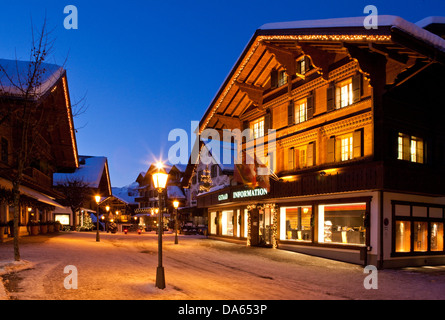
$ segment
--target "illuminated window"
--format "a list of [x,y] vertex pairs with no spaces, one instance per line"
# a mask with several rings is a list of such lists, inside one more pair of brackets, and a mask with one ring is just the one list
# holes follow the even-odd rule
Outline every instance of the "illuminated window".
[[305,99],[298,101],[295,106],[295,123],[299,123],[303,122],[307,120],[307,100]]
[[211,212],[210,215],[210,234],[217,234],[217,212]]
[[319,205],[318,208],[318,242],[323,243],[336,243],[343,244],[364,245],[366,237],[366,230],[364,222],[365,221],[366,203],[349,203],[347,204]]
[[410,252],[411,250],[411,245],[410,241],[411,235],[411,222],[409,221],[396,221],[395,250],[397,252]]
[[305,74],[306,68],[306,61],[307,60],[303,59],[298,62],[300,65],[300,74]]
[[221,223],[222,229],[222,235],[234,236],[233,235],[233,210],[225,210],[227,211],[222,211]]
[[312,206],[301,206],[299,207],[289,207],[280,209],[280,220],[282,224],[281,229],[280,239],[283,240],[311,241],[312,237],[311,222],[312,210]]
[[399,132],[398,139],[398,160],[404,160],[419,163],[424,163],[424,144],[423,139],[414,136],[410,136]]
[[426,222],[420,222],[416,221],[415,223],[414,221],[414,251],[422,252],[426,252],[428,247],[428,240],[427,242],[428,236],[428,223]]
[[264,136],[264,117],[262,117],[250,123],[250,128],[254,139],[256,139]]
[[353,96],[352,79],[349,79],[339,84],[340,100],[340,108],[342,108],[352,104],[353,102]]
[[299,168],[305,168],[307,165],[307,146],[303,146],[296,149],[296,167]]
[[341,139],[341,161],[344,161],[349,160],[353,158],[353,138],[352,134],[348,134],[350,135],[343,136],[339,139]]
[[443,251],[444,249],[444,235],[443,230],[444,226],[443,223],[437,222],[431,222],[430,233],[431,234],[430,239],[430,245],[431,251]]
[[278,74],[278,86],[281,86],[286,84],[287,82],[287,75],[285,71],[280,71]]

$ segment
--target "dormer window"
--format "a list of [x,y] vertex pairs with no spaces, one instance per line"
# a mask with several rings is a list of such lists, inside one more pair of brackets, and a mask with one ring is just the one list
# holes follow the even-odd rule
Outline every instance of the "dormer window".
[[288,78],[286,73],[283,69],[283,71],[279,71],[278,74],[278,85],[279,87],[284,85],[287,84],[287,78]]
[[306,56],[304,56],[304,57],[297,61],[296,64],[296,73],[301,75],[305,75],[308,70],[309,72],[310,66],[310,62],[308,57]]

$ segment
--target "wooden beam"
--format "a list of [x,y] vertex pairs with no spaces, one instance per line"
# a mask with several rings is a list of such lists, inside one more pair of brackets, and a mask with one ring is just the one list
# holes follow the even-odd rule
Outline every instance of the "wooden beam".
[[237,81],[236,84],[242,92],[245,92],[250,100],[259,107],[261,108],[263,103],[263,97],[264,89],[260,87],[245,83]]
[[298,43],[304,53],[310,57],[315,66],[319,67],[321,69],[322,75],[325,80],[328,80],[329,74],[329,66],[334,63],[336,58],[336,54],[329,53],[323,50],[303,43]]
[[225,115],[219,114],[215,114],[213,117],[218,120],[218,122],[222,124],[224,128],[234,129],[235,128],[242,129],[242,124],[239,118],[237,117],[230,117]]
[[270,44],[264,43],[263,44],[266,48],[267,51],[275,56],[276,60],[283,66],[288,76],[291,77],[296,75],[296,58],[301,54],[298,52],[296,52],[284,49],[278,46]]

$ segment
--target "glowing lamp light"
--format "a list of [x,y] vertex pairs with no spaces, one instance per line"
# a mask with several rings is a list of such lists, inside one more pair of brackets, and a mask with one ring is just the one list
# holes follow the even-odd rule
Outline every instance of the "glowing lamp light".
[[175,200],[174,202],[173,200],[173,205],[175,209],[177,209],[179,205],[179,201]]
[[110,208],[107,204],[106,209],[107,213],[110,209]]
[[152,175],[153,177],[153,182],[156,189],[163,189],[165,188],[167,183],[168,175],[165,171],[163,167],[162,163],[157,163],[158,172],[157,172]]
[[95,198],[96,203],[98,204],[99,203],[101,198],[100,195],[96,195]]

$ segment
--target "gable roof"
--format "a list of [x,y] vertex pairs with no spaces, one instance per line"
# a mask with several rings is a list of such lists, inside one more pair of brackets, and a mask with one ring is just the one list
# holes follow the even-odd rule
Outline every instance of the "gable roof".
[[[0,59],[0,91],[2,94],[6,94],[14,96],[22,95],[24,91],[28,89],[27,86],[26,80],[30,71],[30,63],[32,62],[26,61]],[[46,92],[61,78],[65,71],[62,67],[54,64],[42,63],[40,67],[42,71],[38,85],[32,90],[35,92],[30,92],[34,99],[37,99]]]
[[[233,92],[237,86],[238,82],[245,84],[243,79],[252,67],[257,63],[263,49],[262,44],[266,41],[274,41],[286,45],[299,47],[300,42],[310,41],[322,44],[332,42],[365,46],[372,43],[377,43],[381,46],[387,46],[388,51],[398,51],[392,47],[398,47],[402,51],[408,51],[419,57],[423,57],[445,63],[445,40],[420,26],[405,20],[397,16],[385,15],[378,15],[378,29],[364,29],[364,16],[357,17],[283,22],[265,24],[258,28],[248,43],[214,97],[201,119],[199,125],[199,134],[209,126],[209,122],[220,112],[219,107],[228,100],[234,99]],[[443,21],[436,17],[433,21]],[[234,114],[239,117],[238,113]]]
[[53,174],[53,185],[62,184],[70,180],[78,180],[82,181],[87,184],[91,188],[99,188],[102,179],[104,175],[107,181],[108,188],[109,194],[112,194],[109,174],[108,167],[107,158],[102,156],[95,157],[93,156],[79,156],[79,167],[72,173],[57,173]]

